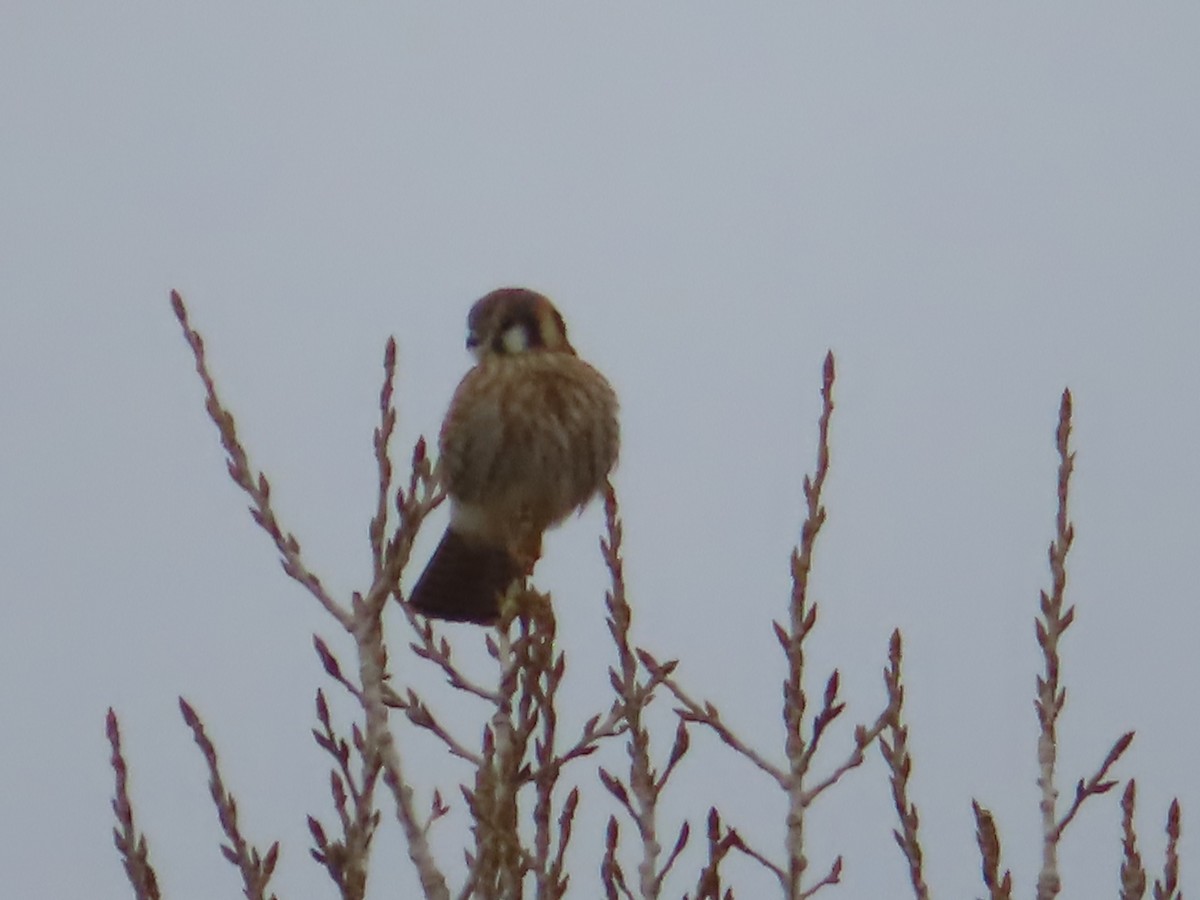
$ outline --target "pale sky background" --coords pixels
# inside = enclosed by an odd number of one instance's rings
[[[520,283],[555,297],[581,353],[608,374],[622,396],[624,445],[618,476],[636,637],[777,758],[780,657],[769,622],[786,614],[789,552],[801,522],[801,476],[813,466],[821,357],[832,347],[840,364],[828,509],[813,585],[823,616],[811,647],[813,691],[839,665],[850,709],[827,749],[848,747],[850,724],[877,714],[888,633],[904,629],[914,783],[936,897],[981,895],[970,799],[994,808],[1021,895],[1031,895],[1037,849],[1033,693],[1038,660],[1032,625],[1054,513],[1054,419],[1064,385],[1076,396],[1075,546],[1069,598],[1079,605],[1063,661],[1069,694],[1061,737],[1063,790],[1092,771],[1121,730],[1139,733],[1118,774],[1139,777],[1143,852],[1156,868],[1169,798],[1184,801],[1186,875],[1200,867],[1197,690],[1200,374],[1200,5],[1088,2],[755,4],[39,3],[10,0],[0,15],[0,540],[6,579],[0,645],[4,896],[62,898],[129,897],[112,843],[105,708],[121,713],[137,811],[169,898],[239,897],[237,874],[220,858],[204,767],[175,706],[182,693],[205,717],[252,839],[285,844],[276,886],[281,898],[333,897],[332,885],[309,856],[305,814],[330,819],[325,758],[309,739],[314,689],[327,684],[310,646],[315,631],[346,648],[314,601],[286,579],[231,482],[167,296],[178,287],[207,339],[217,381],[309,562],[341,596],[368,583],[366,528],[374,503],[371,443],[385,338],[400,344],[401,456],[419,433],[432,434],[468,358],[463,346],[465,310],[489,288]],[[567,725],[608,703],[599,516],[595,508],[554,535],[536,581],[555,593],[569,669]],[[845,883],[822,897],[907,897],[883,766],[877,754],[811,811],[813,871],[844,853]],[[778,858],[784,803],[759,772],[698,731],[664,808],[664,833],[715,803],[760,848]],[[1063,843],[1067,899],[1116,894],[1117,796],[1090,803]],[[574,897],[597,897],[601,824],[613,807],[587,762],[570,771],[589,799],[575,837]],[[402,745],[425,802],[434,783],[455,803],[462,772],[433,742],[404,730]],[[374,897],[415,895],[396,827],[379,834]],[[775,895],[760,869],[738,859],[727,870],[741,897]],[[426,687],[438,680],[408,656],[395,620],[396,678]],[[435,832],[444,865],[458,873],[461,819]],[[668,890],[675,897],[694,884],[700,840]],[[457,628],[463,655],[483,660],[480,632]],[[442,698],[472,741],[470,705]],[[658,753],[667,753],[672,725],[664,702]],[[619,768],[624,753],[612,743],[601,759]],[[417,550],[423,563],[441,519]]]

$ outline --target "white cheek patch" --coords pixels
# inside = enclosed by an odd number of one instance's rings
[[[501,337],[502,344],[506,352],[514,354],[526,351],[529,345],[528,338],[525,328],[522,325],[518,324],[510,327],[504,331]]]

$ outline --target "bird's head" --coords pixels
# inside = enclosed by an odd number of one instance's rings
[[[468,314],[467,347],[480,362],[486,357],[513,355],[528,352],[562,352],[574,354],[574,350],[568,340],[564,319],[547,297],[536,292],[521,288],[503,288],[491,292],[476,302]]]

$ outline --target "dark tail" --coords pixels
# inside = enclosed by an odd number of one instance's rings
[[[473,542],[448,528],[408,599],[413,608],[429,617],[480,624],[492,624],[499,616],[499,596],[505,593],[512,581],[521,575],[521,568],[505,547]]]

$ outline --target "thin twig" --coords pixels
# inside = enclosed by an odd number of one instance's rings
[[[446,638],[437,634],[431,621],[413,611],[407,603],[402,602],[402,608],[413,630],[418,638],[418,642],[410,644],[410,649],[420,658],[428,660],[440,668],[446,676],[448,683],[456,689],[480,698],[493,705],[500,701],[500,695],[496,690],[485,687],[463,675],[453,658],[453,648]]]
[[[827,886],[839,883],[843,864],[843,858],[839,855],[835,859],[826,875],[820,880],[804,891],[800,895],[801,900],[805,900],[812,897],[821,889]]]
[[[916,805],[909,800],[908,787],[912,769],[912,759],[907,745],[908,729],[903,720],[903,707],[904,689],[901,676],[902,650],[901,632],[897,629],[893,631],[889,652],[889,665],[884,674],[891,715],[885,728],[888,737],[881,737],[879,741],[882,754],[889,770],[892,795],[900,826],[893,835],[908,865],[910,880],[916,900],[929,900],[929,890],[923,876],[923,853],[919,835],[919,815]]]
[[[676,712],[682,719],[704,725],[710,729],[725,743],[771,777],[782,788],[786,790],[788,785],[788,775],[741,739],[734,731],[725,724],[718,708],[710,702],[701,703],[692,698],[674,678],[667,674],[667,666],[674,667],[674,663],[659,664],[647,651],[639,650],[639,658],[649,671],[659,675],[659,680],[674,696],[681,706]]]
[[[1167,844],[1165,852],[1163,874],[1162,879],[1156,879],[1153,888],[1154,900],[1182,900],[1182,894],[1179,888],[1179,875],[1180,865],[1178,846],[1182,830],[1180,805],[1178,799],[1174,799],[1170,805],[1166,824]]]
[[[619,842],[619,826],[615,817],[610,816],[606,830],[605,851],[600,868],[601,882],[605,892],[605,900],[619,900],[623,897],[627,900],[635,900],[627,885],[617,855],[617,850]]]
[[[613,729],[627,734],[626,748],[630,765],[624,782],[601,768],[601,778],[608,790],[618,798],[636,825],[640,842],[640,857],[637,864],[639,897],[643,900],[658,900],[666,877],[689,839],[690,829],[686,821],[681,824],[675,843],[665,862],[659,864],[663,849],[658,837],[658,808],[660,797],[677,766],[689,749],[689,738],[684,722],[680,721],[672,748],[661,774],[657,774],[651,758],[651,739],[644,715],[656,692],[673,666],[647,665],[648,654],[641,660],[631,641],[632,610],[626,596],[622,553],[623,532],[615,489],[607,482],[604,491],[606,534],[599,544],[610,576],[610,587],[606,595],[609,631],[617,651],[618,667],[609,670],[610,682],[617,696],[612,710],[621,717]]]
[[[1137,837],[1134,825],[1134,818],[1136,802],[1136,783],[1132,778],[1127,784],[1120,803],[1122,814],[1122,861],[1119,874],[1121,886],[1120,900],[1140,900],[1144,897],[1147,885],[1147,874],[1140,854],[1137,849]]]
[[[425,896],[431,900],[450,900],[444,876],[434,860],[425,828],[415,811],[413,789],[405,776],[398,748],[388,724],[388,716],[383,689],[386,679],[386,650],[382,639],[381,604],[357,604],[355,637],[359,652],[363,710],[366,718],[365,740],[368,758],[374,756],[382,767],[384,780],[393,796],[396,816],[405,835],[409,856],[417,870]],[[390,588],[385,588],[380,593],[386,601]]]
[[[724,743],[772,778],[788,796],[788,808],[784,823],[786,864],[780,867],[736,837],[729,844],[777,874],[785,897],[794,900],[808,896],[840,878],[841,862],[839,857],[821,879],[806,889],[803,881],[809,863],[805,855],[805,821],[807,809],[817,798],[865,760],[865,752],[894,718],[898,700],[894,696],[870,726],[856,725],[852,750],[825,777],[810,782],[811,767],[828,729],[846,708],[839,698],[840,676],[836,670],[827,678],[819,709],[807,720],[808,697],[805,688],[805,642],[817,622],[817,606],[809,601],[809,584],[815,545],[827,517],[822,495],[830,464],[829,434],[834,404],[835,361],[831,352],[824,360],[821,395],[822,409],[818,424],[817,464],[813,475],[804,478],[803,487],[806,509],[799,542],[791,557],[792,586],[787,627],[774,622],[774,633],[786,655],[787,673],[783,686],[783,709],[786,767],[777,765],[741,738],[726,724],[714,703],[696,701],[672,675],[675,663],[660,664],[648,652],[638,651],[643,666],[667,688],[679,703],[677,713],[684,722],[697,722],[712,730]]]
[[[380,767],[384,782],[392,796],[396,817],[404,833],[409,857],[416,867],[424,895],[431,900],[448,900],[449,892],[444,876],[434,858],[428,840],[429,823],[436,815],[423,822],[415,809],[414,791],[405,774],[399,748],[390,727],[387,699],[393,694],[389,686],[388,653],[383,634],[382,615],[388,599],[396,592],[417,534],[426,519],[443,499],[422,437],[414,446],[407,489],[399,488],[395,491],[396,526],[385,543],[386,517],[379,512],[386,507],[391,483],[390,440],[394,418],[391,387],[395,374],[395,342],[389,342],[384,359],[385,378],[380,397],[381,423],[375,434],[375,453],[379,469],[378,497],[372,526],[373,580],[365,596],[355,593],[352,598],[352,629],[358,659],[359,699],[365,718],[362,751],[365,771]]]
[[[1039,724],[1038,754],[1041,822],[1042,826],[1042,861],[1037,883],[1037,900],[1053,900],[1061,890],[1061,879],[1058,867],[1058,848],[1065,830],[1088,798],[1106,793],[1118,782],[1106,779],[1109,769],[1128,749],[1134,735],[1130,731],[1117,739],[1097,772],[1087,780],[1079,779],[1071,806],[1060,818],[1057,811],[1059,795],[1057,784],[1057,725],[1066,701],[1066,689],[1062,686],[1060,641],[1075,619],[1075,609],[1065,605],[1066,561],[1074,539],[1074,528],[1068,516],[1069,491],[1075,456],[1070,447],[1072,400],[1070,390],[1063,390],[1055,441],[1059,458],[1055,536],[1049,547],[1048,558],[1051,571],[1051,590],[1041,592],[1039,615],[1035,620],[1036,638],[1043,655],[1044,671],[1038,677],[1035,705]]]
[[[1090,797],[1107,793],[1118,783],[1114,780],[1106,780],[1108,771],[1128,749],[1134,737],[1134,732],[1130,731],[1118,738],[1097,770],[1086,782],[1081,778],[1077,784],[1076,791],[1071,807],[1060,820],[1055,833],[1056,840],[1060,839],[1067,826],[1074,818],[1085,800]]]
[[[815,799],[839,781],[849,771],[864,763],[866,751],[885,729],[891,713],[890,708],[885,708],[870,727],[856,726],[854,733],[854,746],[846,758],[823,779],[814,785],[800,792],[799,801],[802,807],[809,807]]]
[[[309,570],[300,555],[300,543],[292,533],[284,533],[271,508],[271,485],[264,474],[255,472],[241,443],[233,416],[222,404],[204,354],[204,340],[188,321],[184,299],[174,290],[170,294],[170,301],[196,363],[196,370],[204,384],[205,406],[220,435],[228,460],[229,477],[251,498],[250,516],[271,538],[280,554],[283,570],[306,588],[347,631],[351,629],[350,613],[334,601],[316,575]]]
[[[234,418],[220,402],[206,361],[203,338],[190,324],[183,298],[173,290],[171,304],[194,356],[196,368],[206,391],[206,409],[217,428],[228,458],[229,475],[250,498],[252,518],[272,537],[286,573],[303,585],[356,641],[359,685],[354,685],[341,672],[340,665],[319,638],[316,645],[326,671],[356,697],[364,712],[365,728],[355,743],[362,756],[362,784],[372,786],[379,770],[395,801],[396,811],[427,899],[449,900],[445,880],[434,861],[426,837],[426,826],[415,813],[412,787],[405,779],[397,746],[388,725],[387,649],[383,641],[381,615],[387,599],[395,592],[421,524],[443,499],[421,438],[414,447],[408,488],[395,490],[396,528],[386,536],[392,478],[389,445],[396,421],[392,400],[395,371],[395,343],[389,340],[384,357],[384,383],[380,393],[381,422],[375,433],[374,448],[379,471],[379,494],[369,533],[373,560],[373,580],[365,595],[354,593],[349,609],[333,600],[315,574],[303,563],[299,541],[281,527],[272,508],[269,482],[264,474],[253,470],[237,434]],[[347,842],[346,851],[360,856],[343,864],[365,869],[369,841],[361,835],[358,843]],[[374,815],[373,802],[364,794],[355,819],[369,821]],[[227,815],[220,798],[214,793],[220,815]],[[314,830],[319,852],[323,835]],[[194,728],[199,743],[203,732]]]
[[[830,351],[825,358],[821,391],[822,409],[818,424],[817,464],[812,477],[804,476],[803,489],[806,505],[806,516],[801,528],[800,542],[792,557],[792,594],[789,609],[789,627],[786,633],[776,632],[786,652],[788,672],[783,687],[783,717],[785,728],[785,752],[788,762],[788,773],[784,788],[788,796],[785,848],[787,860],[786,896],[793,900],[801,895],[803,876],[808,863],[804,849],[807,799],[804,780],[812,758],[804,734],[804,718],[807,701],[804,687],[805,657],[804,643],[815,624],[818,608],[808,600],[809,579],[816,540],[826,520],[826,510],[822,502],[822,493],[829,468],[829,429],[834,407],[833,390],[836,374],[834,357]],[[832,695],[836,695],[837,681],[831,677],[826,695],[826,717],[832,717]],[[813,727],[822,721],[820,713]]]
[[[720,866],[729,852],[741,843],[736,831],[723,828],[719,813],[715,807],[709,809],[707,819],[707,835],[708,861],[701,871],[697,883],[694,900],[718,900],[722,899],[720,872]],[[759,860],[769,868],[775,868],[769,861]],[[693,900],[686,896],[684,900]]]
[[[972,808],[976,823],[976,837],[981,856],[983,881],[989,892],[989,900],[1012,900],[1012,883],[1011,874],[1007,869],[1000,875],[1001,849],[999,837],[992,813],[977,802],[972,800]]]
[[[115,794],[112,804],[118,825],[113,831],[114,842],[137,900],[160,900],[161,896],[156,873],[150,861],[148,845],[145,836],[138,832],[135,826],[132,806],[128,793],[128,769],[122,753],[119,725],[115,712],[109,707],[106,718],[106,731],[111,747],[111,763],[115,777]]]
[[[353,629],[351,613],[334,601],[315,574],[308,569],[301,556],[301,547],[294,535],[282,530],[271,507],[269,482],[262,472],[256,473],[249,463],[248,456],[238,437],[234,417],[221,403],[208,368],[203,339],[190,325],[187,309],[179,292],[172,291],[171,300],[174,311],[194,356],[196,370],[205,388],[207,412],[216,426],[227,455],[227,468],[232,479],[250,497],[252,518],[272,539],[280,555],[284,571],[307,589],[348,632]]]
[[[789,876],[786,870],[773,862],[764,855],[745,842],[735,830],[731,830],[731,847],[735,849],[754,860],[777,877],[782,888],[786,891],[788,886]]]
[[[384,363],[385,375],[379,402],[381,420],[374,433],[374,449],[379,475],[379,488],[376,510],[369,527],[369,533],[375,577],[379,577],[383,570],[386,551],[386,529],[388,518],[388,503],[392,478],[392,467],[389,451],[390,440],[394,430],[397,418],[393,400],[396,366],[396,343],[394,337],[389,337],[385,350]]]
[[[1044,674],[1038,676],[1036,706],[1040,729],[1038,748],[1040,807],[1042,823],[1042,863],[1037,884],[1037,900],[1052,900],[1061,889],[1057,858],[1059,832],[1056,809],[1059,793],[1055,783],[1057,754],[1057,722],[1065,702],[1065,688],[1060,687],[1059,641],[1074,619],[1074,608],[1063,608],[1066,582],[1066,559],[1075,534],[1067,514],[1069,484],[1075,458],[1069,449],[1071,414],[1071,396],[1069,391],[1063,391],[1055,442],[1060,460],[1058,476],[1058,507],[1056,517],[1056,533],[1048,552],[1052,576],[1051,592],[1041,592],[1040,617],[1035,622],[1037,638],[1044,660]]]
[[[323,691],[318,691],[316,701],[317,718],[322,730],[313,729],[314,739],[335,761],[338,767],[330,772],[330,789],[342,831],[342,840],[329,840],[323,827],[314,816],[308,816],[308,826],[316,847],[310,851],[316,861],[324,866],[345,900],[362,900],[366,893],[371,842],[380,821],[380,813],[375,809],[374,791],[380,772],[378,757],[365,755],[365,739],[356,725],[353,731],[353,745],[361,762],[361,773],[357,780],[351,766],[351,744],[335,733]]]
[[[337,659],[321,637],[314,635],[313,640],[314,648],[323,667],[327,674],[343,687],[352,696],[361,703],[361,692],[358,687],[346,678]]]
[[[483,757],[477,752],[469,749],[438,722],[429,706],[411,689],[407,689],[405,698],[401,698],[392,693],[387,700],[389,706],[402,709],[409,720],[416,726],[426,730],[440,739],[452,754],[477,766],[483,764]]]
[[[179,701],[181,713],[204,757],[209,771],[211,796],[218,812],[219,822],[229,843],[221,846],[222,855],[241,873],[246,900],[268,900],[266,889],[279,857],[279,842],[273,842],[265,856],[246,841],[240,831],[236,799],[225,787],[219,770],[216,750],[206,733],[203,723],[191,705],[181,697]],[[269,900],[275,900],[275,894],[269,894]]]

